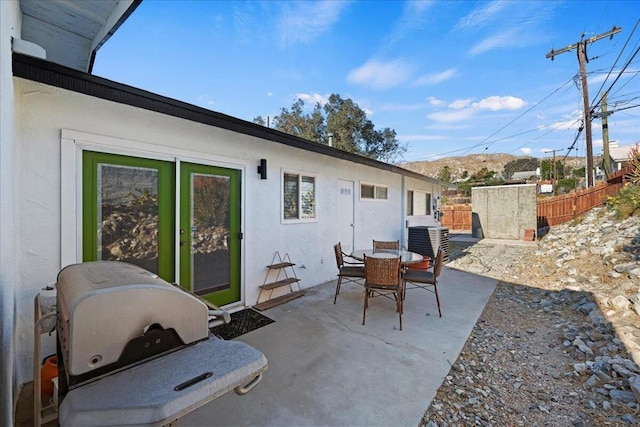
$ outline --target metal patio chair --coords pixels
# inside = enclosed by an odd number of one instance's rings
[[[340,241],[334,247],[336,262],[338,269],[338,280],[334,300],[334,304],[336,303],[337,297],[340,291],[341,285],[344,280],[348,282],[358,283],[360,285],[364,285],[363,281],[365,277],[364,263],[357,261],[353,261],[345,260],[345,258],[350,259],[352,258],[350,256],[342,251]]]
[[[400,330],[402,330],[402,319],[403,307],[402,296],[401,261],[399,257],[380,258],[376,257],[365,257],[365,284],[363,316],[363,326],[365,323],[366,313],[369,303],[369,298],[377,296],[383,296],[391,299],[392,296],[396,302],[396,309],[399,315],[399,320]]]
[[[439,317],[442,317],[440,302],[437,287],[437,281],[441,271],[444,260],[444,251],[439,247],[433,266],[433,271],[418,269],[406,269],[403,274],[403,299],[407,289],[423,289],[427,291],[435,293],[437,305],[439,313]],[[412,285],[409,288],[408,285]]]

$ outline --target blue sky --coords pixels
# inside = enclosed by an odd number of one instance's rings
[[[609,89],[609,139],[623,145],[640,142],[640,53],[635,56],[622,75],[618,74],[640,47],[640,2],[632,0],[610,1],[312,1],[268,1],[264,2],[144,0],[134,13],[97,53],[94,74],[249,121],[258,115],[272,117],[301,97],[310,109],[316,101],[323,103],[332,92],[355,101],[379,129],[387,127],[396,130],[398,139],[408,147],[404,161],[431,160],[443,157],[482,153],[506,153],[549,158],[548,150],[566,150],[574,142],[582,115],[582,98],[579,81],[573,81],[580,71],[575,49],[557,56],[553,62],[544,56],[553,48],[557,50],[612,29],[613,25],[623,28],[617,35],[588,44],[588,89],[592,104],[600,98],[600,92]],[[602,151],[601,120],[592,120],[594,155]],[[585,156],[583,132],[570,155]]]

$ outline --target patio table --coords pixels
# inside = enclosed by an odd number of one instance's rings
[[[350,256],[361,261],[366,257],[395,257],[400,256],[402,265],[417,263],[423,260],[423,256],[420,254],[406,250],[400,249],[360,249],[353,252]]]

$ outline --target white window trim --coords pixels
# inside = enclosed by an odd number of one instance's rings
[[[304,172],[302,171],[282,168],[280,172],[280,216],[281,224],[289,224],[312,223],[318,222],[318,205],[319,207],[318,197],[319,193],[318,188],[318,177],[316,174]],[[307,218],[285,219],[284,216],[284,178],[285,174],[294,175],[298,175],[298,183],[300,187],[302,177],[314,178],[314,192],[315,214],[315,218]],[[298,196],[299,216],[301,213],[302,206],[301,201],[302,194],[300,190]]]
[[[389,186],[387,185],[377,184],[369,182],[364,181],[360,181],[358,189],[359,194],[359,198],[361,201],[376,202],[388,202],[389,198]],[[362,197],[362,185],[374,186],[374,197],[372,198]],[[377,188],[385,188],[387,191],[387,199],[382,199],[376,198]]]
[[[410,188],[407,188],[406,192],[413,191],[413,210],[415,213],[416,205],[416,196],[419,195],[426,195],[426,194],[430,195],[429,204],[427,204],[427,208],[430,212],[427,214],[422,214],[418,215],[414,214],[410,215],[407,215],[407,217],[432,217],[435,209],[433,205],[434,197],[433,193],[428,191]]]

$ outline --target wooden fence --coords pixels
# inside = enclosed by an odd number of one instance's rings
[[[570,194],[538,199],[537,204],[537,226],[540,227],[557,225],[571,220],[597,206],[603,205],[608,196],[614,195],[625,183],[625,179],[631,172],[630,166],[611,175],[608,180],[588,189],[581,190]],[[441,225],[453,230],[472,231],[472,208],[471,204],[442,205],[443,215]]]
[[[597,206],[603,205],[609,196],[614,195],[624,184],[625,180],[625,176],[631,172],[631,168],[628,167],[610,176],[606,182],[600,183],[593,187],[568,194],[537,200],[537,226],[540,227],[557,225],[571,220]]]
[[[446,227],[452,230],[471,231],[472,227],[472,209],[471,204],[456,204],[452,205],[442,205],[443,215],[441,223],[443,227]]]

